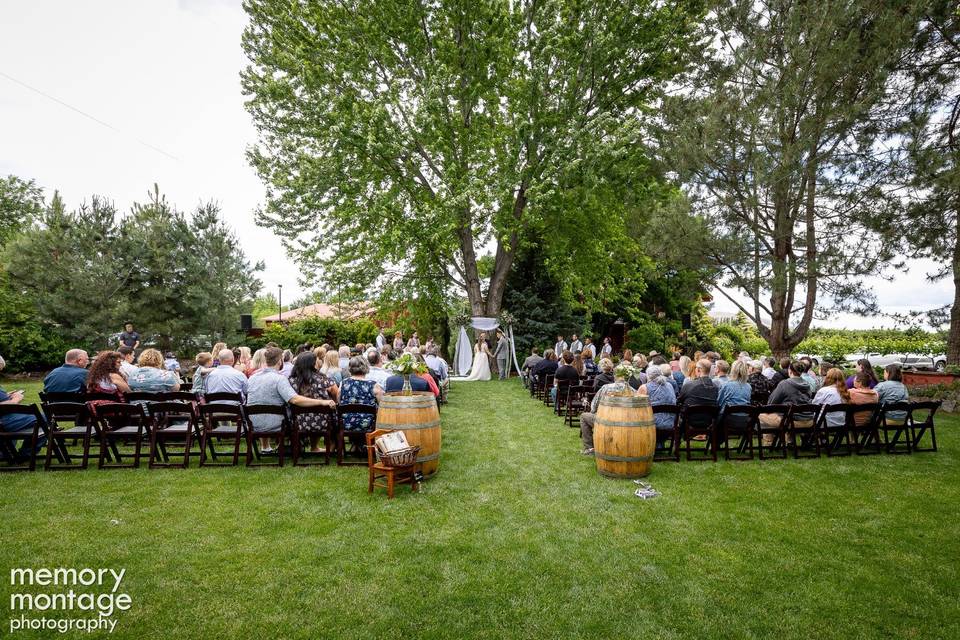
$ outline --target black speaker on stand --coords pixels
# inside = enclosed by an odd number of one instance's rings
[[[253,327],[253,322],[251,314],[240,314],[240,325],[241,331],[246,332],[250,331]]]

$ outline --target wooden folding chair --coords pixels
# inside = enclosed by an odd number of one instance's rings
[[[243,405],[220,402],[198,404],[198,412],[201,426],[200,461],[200,466],[235,466],[239,463],[240,445],[246,433],[244,411]],[[233,440],[232,452],[218,451],[215,445],[215,440]],[[222,455],[231,455],[231,462],[217,462],[218,457]],[[208,452],[213,461],[208,461]]]
[[[259,466],[283,466],[285,457],[284,453],[286,436],[290,433],[290,422],[286,406],[276,405],[245,405],[244,412],[246,419],[246,433],[247,441],[246,466],[250,467]],[[276,462],[264,462],[257,443],[257,438],[274,438],[278,439]],[[279,417],[280,421],[279,425],[270,429],[255,432],[252,417],[259,415],[267,415]],[[255,457],[258,462],[254,462]]]
[[[40,392],[39,395],[41,401],[41,405],[44,403],[62,402],[83,403],[87,400],[87,394],[81,390],[77,392]]]
[[[681,418],[682,412],[680,407],[676,405],[653,405],[652,408],[655,420],[657,415],[662,414],[668,414],[672,416],[672,427],[670,431],[669,439],[663,441],[664,445],[659,447],[659,442],[654,454],[654,461],[669,461],[680,462]],[[663,429],[657,429],[658,441],[660,440],[660,435]],[[665,445],[669,441],[669,448]]]
[[[793,451],[794,458],[798,459],[802,457],[820,457],[820,444],[821,440],[820,429],[820,416],[824,405],[814,404],[799,404],[790,406],[790,410],[786,416],[786,445],[788,449]],[[801,450],[815,452],[801,455]]]
[[[725,460],[735,460],[742,461],[754,459],[754,451],[753,442],[757,427],[757,407],[749,405],[732,405],[726,407],[719,418],[716,442],[724,451]],[[736,453],[732,458],[730,451],[730,438],[738,438]]]
[[[142,446],[145,437],[149,438],[151,433],[150,420],[141,404],[105,403],[92,407],[88,403],[89,411],[95,415],[97,434],[100,441],[100,450],[98,458],[98,468],[139,468]],[[135,449],[132,464],[126,466],[123,462],[123,456],[117,446],[119,444],[133,444]],[[107,463],[108,449],[112,452],[115,462]]]
[[[44,470],[80,470],[88,468],[91,443],[95,430],[93,418],[90,414],[88,406],[83,402],[47,400],[42,403],[42,408],[48,427],[48,438]],[[81,442],[81,463],[74,464],[67,445],[68,441]],[[60,464],[52,465],[52,459],[55,454]],[[79,398],[83,394],[74,394]]]
[[[716,433],[719,414],[719,408],[715,405],[693,405],[684,407],[682,411],[682,436],[688,461],[703,461],[708,460],[717,461]],[[692,447],[692,442],[701,440],[694,440],[699,436],[704,437],[704,447]],[[691,456],[695,451],[700,453],[697,457]]]
[[[847,427],[850,433],[851,441],[857,455],[870,455],[882,453],[882,447],[877,419],[880,412],[880,406],[878,403],[847,405]]]
[[[151,427],[148,468],[168,468],[178,466],[185,469],[189,467],[190,456],[194,441],[201,437],[196,407],[194,402],[166,401],[149,403],[147,407],[152,422]],[[183,446],[181,463],[177,464],[171,463],[166,444],[171,441]],[[157,463],[158,458],[163,461]]]
[[[852,455],[853,449],[848,423],[847,409],[851,406],[847,404],[823,405],[818,421],[818,429],[821,445],[826,451],[828,457],[842,457]],[[830,425],[827,419],[828,414],[835,414],[840,412],[844,417],[842,425]]]
[[[937,452],[934,418],[941,405],[941,401],[912,402],[908,422],[912,452]],[[931,445],[927,447],[922,447],[921,442],[924,435],[929,432]]]
[[[376,453],[375,438],[392,431],[387,429],[378,429],[366,433],[367,463],[369,472],[368,493],[373,493],[375,486],[387,488],[388,499],[394,498],[394,485],[409,483],[413,492],[418,490],[419,484],[417,480],[415,463],[406,466],[396,467],[390,467],[377,460]],[[383,484],[376,481],[383,477],[387,482]]]
[[[242,394],[231,392],[215,392],[213,393],[207,393],[203,396],[202,401],[208,404],[215,403],[238,404],[243,404],[243,399]]]
[[[137,404],[152,402],[160,402],[164,401],[164,392],[134,392],[132,391],[124,394],[124,399],[126,403]]]
[[[564,419],[567,425],[572,428],[579,428],[580,415],[589,409],[589,404],[585,401],[592,388],[582,385],[568,385],[567,390],[566,409]]]
[[[300,460],[307,455],[303,448],[303,440],[310,434],[302,428],[304,417],[310,415],[318,415],[325,416],[328,427],[322,433],[324,444],[324,460],[322,464],[330,465],[330,450],[336,436],[337,426],[339,422],[339,416],[337,408],[324,406],[306,407],[291,406],[292,425],[290,438],[292,447],[293,466],[310,466],[321,463],[308,463]],[[330,428],[331,422],[334,427]]]
[[[544,405],[548,406],[552,404],[551,396],[550,392],[554,385],[555,378],[554,374],[546,374],[544,377],[544,381],[541,399]]]
[[[561,379],[555,383],[556,390],[554,404],[554,413],[558,416],[563,416],[565,410],[568,390],[570,386],[570,381]]]
[[[877,420],[878,427],[882,435],[882,445],[887,454],[912,454],[912,442],[909,431],[910,415],[912,411],[912,404],[908,402],[893,403],[881,405]],[[893,431],[893,438],[889,436]]]
[[[776,405],[767,405],[756,408],[756,419],[755,424],[758,441],[757,449],[759,460],[782,458],[787,458],[787,427],[791,405],[780,404]],[[775,425],[764,424],[763,415],[775,416]],[[769,445],[764,445],[764,436],[773,436],[773,442]],[[777,456],[771,456],[769,452],[778,452]]]
[[[345,404],[338,405],[337,448],[337,466],[363,465],[367,463],[364,461],[358,462],[345,460],[346,449],[345,442],[347,438],[344,427],[344,416],[348,414],[364,414],[372,416],[372,421],[370,426],[370,430],[376,430],[376,425],[377,407],[363,404]],[[349,432],[351,441],[356,442],[356,439],[362,437],[365,432]],[[361,447],[363,442],[361,439]]]
[[[196,395],[192,392],[187,390],[183,390],[181,384],[181,390],[172,392],[163,392],[159,394],[162,402],[184,402],[195,403],[197,399]]]
[[[7,416],[29,416],[34,419],[32,428],[15,431],[8,431],[0,424],[0,451],[6,459],[8,464],[0,467],[0,471],[35,471],[37,450],[42,443],[41,438],[46,436],[47,432],[45,421],[39,409],[33,404],[28,405],[18,404],[2,404],[0,408],[0,418]],[[22,444],[20,448],[16,447],[18,442]],[[23,453],[19,452],[22,447]]]

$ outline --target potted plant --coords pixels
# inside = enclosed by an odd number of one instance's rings
[[[956,382],[960,381],[960,366],[954,365],[947,365],[943,371],[903,371],[903,383],[909,386],[946,385],[950,385]]]

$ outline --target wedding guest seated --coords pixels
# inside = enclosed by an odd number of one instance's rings
[[[673,388],[675,396],[679,394],[680,386],[674,376],[674,371],[669,363],[665,362],[659,365],[660,369],[666,380]],[[649,380],[649,373],[648,375],[648,382]]]
[[[328,400],[335,403],[338,398],[339,389],[333,381],[318,370],[318,361],[315,354],[311,351],[303,351],[296,358],[294,362],[294,368],[289,378],[290,384],[294,391],[301,396],[317,400]],[[324,433],[331,434],[335,432],[336,422],[336,416],[328,414],[305,414],[299,417],[299,428],[308,434],[310,443],[310,451],[315,453],[320,452],[319,443],[320,438]]]
[[[403,390],[404,379],[402,375],[396,374],[391,374],[386,380],[383,388],[386,393],[392,393],[399,392]],[[415,392],[426,392],[431,391],[430,386],[425,378],[419,375],[410,375],[411,390]]]
[[[779,364],[779,368],[776,368],[774,374],[770,379],[774,382],[775,388],[782,382],[790,377],[789,373],[791,362],[789,357],[780,358]]]
[[[719,388],[724,386],[728,381],[731,368],[730,364],[726,360],[718,359],[715,363],[714,368],[717,375],[712,380],[715,385]]]
[[[218,354],[217,360],[220,364],[206,376],[206,388],[205,393],[229,393],[246,394],[248,378],[241,372],[234,368],[234,356],[231,350],[225,348]]]
[[[86,385],[86,390],[90,393],[105,393],[115,396],[115,401],[122,402],[124,394],[131,390],[126,377],[122,373],[121,367],[123,360],[122,354],[118,351],[106,351],[98,354],[92,363]],[[95,405],[103,404],[107,400],[94,401]]]
[[[282,353],[282,363],[281,374],[285,376],[285,377],[289,377],[292,372],[293,368],[293,359],[294,357],[292,351],[288,349],[284,349]]]
[[[449,378],[449,365],[440,355],[440,348],[435,344],[431,344],[425,348],[424,360],[429,368],[437,373],[441,381],[446,382]]]
[[[5,415],[0,417],[0,427],[3,431],[10,432],[16,432],[32,430],[36,422],[36,417],[28,415]],[[9,404],[14,405],[19,404],[23,401],[24,397],[23,391],[17,390],[9,393],[0,386],[0,404]],[[20,456],[24,456],[29,450],[29,440],[24,440],[18,452]],[[37,445],[38,452],[43,444],[45,446],[45,438],[41,438]],[[5,360],[0,356],[0,373],[5,367]]]
[[[134,348],[123,345],[116,350],[122,355],[121,368],[121,372],[127,380],[135,373],[137,368],[134,363]]]
[[[672,372],[669,365],[661,366],[650,364],[646,372],[647,382],[638,389],[639,395],[647,395],[651,406],[676,404],[676,392],[674,387],[675,383],[672,379]],[[674,418],[672,414],[654,414],[654,421],[657,432],[657,446],[662,447],[665,441],[672,436]],[[666,372],[662,368],[666,366]]]
[[[426,366],[427,372],[417,375],[426,381],[431,392],[438,398],[440,397],[439,383],[437,379],[437,374],[426,365],[426,362],[418,347],[411,348],[411,353],[420,364]]]
[[[584,367],[582,355],[582,351],[574,352],[573,360],[572,364],[573,368],[577,371],[578,377],[582,377],[584,374]]]
[[[537,351],[537,347],[535,345],[531,347],[531,353],[524,361],[521,367],[521,379],[525,387],[529,388],[531,370],[544,359]]]
[[[641,355],[640,354],[633,356],[631,363],[635,370],[628,380],[628,384],[635,390],[637,390],[647,382],[647,375],[645,371],[648,365],[646,359]],[[627,362],[626,357],[623,362]]]
[[[687,374],[691,369],[691,363],[692,361],[690,357],[685,355],[681,355],[678,360],[678,369],[673,371],[673,376],[678,385],[682,387],[688,377]]]
[[[364,379],[370,367],[362,357],[355,357],[350,359],[348,366],[349,377],[344,378],[340,386],[340,396],[339,401],[340,405],[351,404],[363,404],[376,407],[383,395],[384,391],[382,387],[374,381]],[[361,434],[371,430],[373,422],[371,415],[348,413],[343,417],[344,431],[351,434]]]
[[[856,376],[860,373],[864,373],[867,377],[868,381],[868,388],[873,389],[879,382],[873,369],[873,368],[868,359],[859,359],[856,364],[856,372],[852,375],[847,377],[846,382],[848,389],[853,389]]]
[[[175,356],[173,352],[168,351],[164,355],[164,362],[163,367],[165,370],[175,372],[179,376],[181,369],[179,362]]]
[[[544,384],[546,376],[555,374],[558,367],[557,356],[553,349],[545,349],[543,356],[543,360],[536,365],[531,370],[531,375],[541,387]]]
[[[677,399],[677,404],[684,407],[697,406],[716,406],[719,389],[713,382],[709,375],[713,365],[709,359],[703,358],[696,363],[695,378],[687,380],[682,387]],[[698,424],[694,426],[702,426]]]
[[[332,350],[333,349],[327,351],[320,371],[333,380],[339,385],[343,379],[343,371],[340,366],[340,359],[338,351]]]
[[[348,367],[350,359],[352,358],[351,353],[351,349],[346,345],[341,344],[338,350],[338,357],[339,355],[338,365],[341,370],[346,370]],[[399,347],[402,351],[403,346]]]
[[[770,395],[766,404],[771,405],[783,405],[810,404],[812,397],[809,386],[801,377],[805,369],[803,364],[797,361],[789,363],[786,368],[789,374],[788,378],[780,382]],[[760,423],[766,427],[777,427],[780,423],[783,414],[773,414],[765,413],[759,415]],[[812,416],[808,419],[793,420],[796,427],[807,427],[812,426]],[[774,443],[774,434],[763,434],[763,446],[769,446]]]
[[[562,381],[572,385],[578,385],[580,377],[579,373],[573,366],[574,355],[571,351],[567,350],[562,353],[561,361],[556,370],[554,376],[554,386],[550,391],[550,397],[552,401],[556,402],[557,392],[558,388]]]
[[[131,391],[152,393],[169,392],[179,390],[180,384],[179,376],[174,372],[163,369],[163,357],[160,351],[153,349],[146,349],[141,354],[138,360],[139,367],[137,371],[128,382]]]
[[[812,404],[829,405],[846,404],[850,402],[850,393],[846,386],[843,372],[837,368],[833,368],[828,371],[823,384],[812,400]],[[842,427],[845,423],[845,415],[843,411],[827,412],[826,422],[829,427]]]
[[[751,405],[752,389],[749,379],[748,366],[740,359],[733,362],[728,379],[719,389],[717,397],[717,403],[721,412],[728,406]],[[718,370],[721,370],[720,366],[721,360],[718,364]]]
[[[777,372],[775,367],[776,361],[772,356],[767,356],[762,359],[763,367],[761,372],[763,376],[772,381],[776,375]]]
[[[595,362],[593,353],[589,349],[584,349],[581,354],[583,360],[584,376],[595,376],[599,372],[599,368]]]
[[[884,381],[878,383],[874,389],[878,396],[878,402],[881,404],[891,404],[909,401],[909,394],[907,388],[902,382],[901,367],[897,364],[893,363],[886,366],[884,370]],[[901,411],[895,411],[887,413],[887,420],[898,424],[906,419],[906,413]]]
[[[386,389],[386,383],[392,374],[382,367],[381,355],[375,349],[367,350],[366,357],[369,366],[369,370],[365,379],[374,381]]]
[[[597,390],[601,389],[605,385],[615,383],[614,369],[615,367],[613,362],[610,358],[604,357],[599,361],[599,372],[594,380],[594,389]]]
[[[854,387],[849,389],[850,397],[850,404],[856,405],[861,404],[870,404],[879,402],[879,397],[878,392],[869,386],[874,379],[867,371],[860,371],[854,378]],[[856,425],[861,426],[868,424],[872,416],[866,413],[859,413],[855,415],[855,421]]]
[[[590,411],[582,413],[580,417],[581,425],[582,455],[594,455],[594,442],[593,435],[597,412],[601,399],[607,395],[634,395],[634,391],[627,383],[623,375],[615,375],[611,368],[611,382],[605,384],[599,388],[591,403]],[[605,362],[613,362],[608,358],[603,358],[600,363],[602,369]],[[618,373],[626,373],[621,368]]]
[[[248,379],[244,376],[247,387],[245,404],[249,406],[262,405],[283,406],[288,403],[303,407],[327,406],[336,407],[336,402],[328,398],[317,399],[305,396],[295,391],[288,377],[282,374],[283,352],[278,348],[272,347],[266,349],[264,355],[265,366]],[[249,417],[254,433],[274,430],[282,424],[282,417],[278,415],[261,414]],[[273,453],[268,437],[261,437],[261,453]]]
[[[89,359],[87,352],[81,349],[72,349],[66,352],[63,365],[54,369],[48,373],[44,379],[44,392],[50,393],[57,392],[80,392],[85,388],[88,373],[86,369]]]
[[[206,387],[206,377],[214,370],[212,366],[214,360],[213,355],[209,352],[199,352],[195,358],[196,366],[193,371],[192,380],[192,392],[199,397],[203,397]]]
[[[768,397],[773,388],[772,381],[763,374],[763,364],[758,360],[754,360],[749,363],[749,370],[748,381],[751,387],[751,401],[755,403],[765,404]]]
[[[265,366],[265,348],[261,348],[254,352],[250,362],[250,366],[246,373],[248,379],[250,377]]]
[[[813,367],[812,360],[808,357],[803,357],[798,360],[804,365],[804,372],[801,377],[808,385],[811,390],[811,395],[815,395],[821,384],[821,382],[817,377],[813,371]]]

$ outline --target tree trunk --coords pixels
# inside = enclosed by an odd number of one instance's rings
[[[955,294],[950,316],[950,327],[948,337],[946,361],[950,365],[960,365],[960,209],[955,214],[956,235],[954,239],[954,247],[952,261],[954,290]]]

